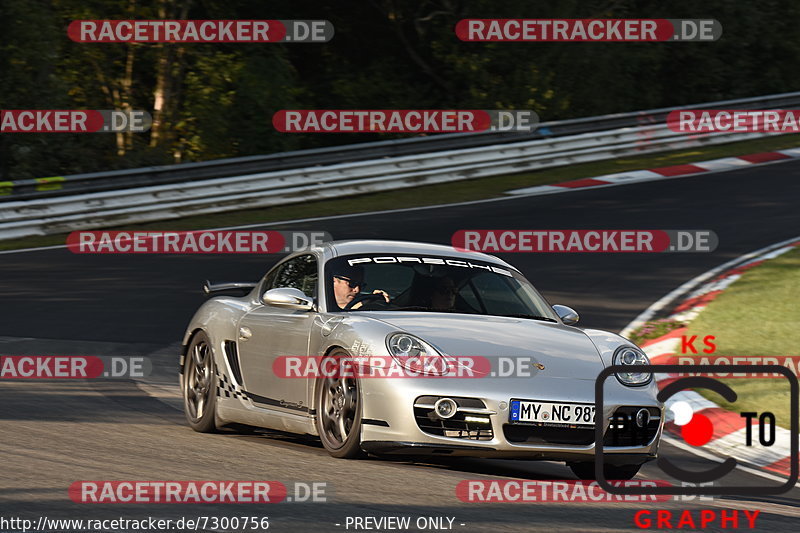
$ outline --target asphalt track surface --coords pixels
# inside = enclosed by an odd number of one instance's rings
[[[495,460],[441,460],[431,463],[376,460],[345,461],[329,458],[315,440],[265,431],[203,435],[192,432],[185,424],[174,397],[177,345],[192,312],[202,301],[201,280],[256,280],[279,256],[108,256],[74,255],[64,248],[0,255],[0,354],[148,355],[157,367],[150,388],[127,381],[5,381],[0,384],[0,454],[0,517],[101,518],[268,516],[273,531],[344,531],[347,516],[418,516],[452,517],[455,531],[616,531],[636,529],[632,516],[639,509],[762,509],[755,530],[784,531],[797,530],[799,491],[765,497],[719,499],[712,501],[486,504],[464,503],[455,497],[455,486],[462,479],[570,479],[570,473],[562,464]],[[793,161],[715,174],[535,197],[271,226],[275,229],[325,230],[337,239],[378,238],[447,243],[458,229],[712,229],[720,237],[717,251],[705,254],[511,254],[500,256],[518,266],[551,302],[574,306],[582,315],[581,325],[618,331],[649,305],[685,281],[735,257],[800,233],[800,162]],[[74,504],[66,491],[75,480],[268,480],[328,483],[329,502],[264,505],[106,505]],[[708,466],[707,461],[665,444],[661,451],[679,457],[686,468]],[[738,470],[732,483],[756,486],[776,483]],[[655,467],[647,465],[639,478],[665,479]],[[769,317],[754,317],[753,328]],[[718,523],[706,531],[720,530]]]

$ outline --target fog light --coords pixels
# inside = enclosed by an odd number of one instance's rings
[[[650,414],[648,409],[640,409],[636,414],[635,420],[636,424],[639,428],[643,428],[647,426],[650,420]]]
[[[441,398],[434,404],[434,408],[436,415],[443,419],[448,419],[455,415],[457,411],[457,405],[455,401],[449,398]]]

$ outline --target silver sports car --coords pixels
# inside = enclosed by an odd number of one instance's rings
[[[186,417],[194,430],[208,433],[228,424],[242,424],[317,436],[333,457],[352,458],[362,454],[441,455],[565,461],[580,479],[594,478],[595,424],[602,425],[605,474],[608,479],[629,479],[656,453],[663,426],[662,406],[651,374],[637,372],[636,365],[650,364],[641,350],[625,338],[609,332],[577,328],[578,314],[568,307],[549,304],[516,268],[493,256],[425,243],[378,241],[335,241],[287,256],[256,283],[206,283],[205,292],[215,294],[195,313],[184,336],[180,370]],[[632,366],[630,370],[605,379],[603,412],[595,414],[595,380],[602,369],[612,364]]]

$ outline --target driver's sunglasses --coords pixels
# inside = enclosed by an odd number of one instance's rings
[[[342,281],[345,281],[351,289],[360,288],[366,285],[362,282],[356,282],[348,278],[341,276],[335,276],[333,277]]]

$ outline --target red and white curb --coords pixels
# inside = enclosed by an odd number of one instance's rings
[[[644,170],[637,170],[610,174],[589,178],[585,178],[549,185],[545,185],[509,190],[505,194],[524,195],[549,194],[563,192],[579,188],[605,187],[645,181],[651,181],[684,177],[699,174],[731,170],[756,164],[762,164],[800,158],[800,147],[784,150],[751,154],[692,163]]]
[[[757,438],[753,438],[751,447],[745,445],[746,422],[738,413],[727,411],[693,391],[683,391],[672,396],[666,403],[665,430],[680,436],[682,428],[673,422],[673,414],[670,408],[677,401],[687,402],[692,408],[692,412],[708,417],[714,428],[713,437],[703,448],[720,456],[732,456],[746,463],[786,476],[790,475],[790,431],[777,426],[775,443],[768,447],[761,446]],[[717,274],[686,295],[682,302],[673,309],[667,319],[687,323],[697,317],[707,305],[739,278],[747,270],[800,246],[800,239],[796,241],[754,256]],[[688,328],[684,327],[675,330],[661,337],[644,342],[641,346],[653,364],[678,364],[677,355],[682,338]],[[675,378],[664,375],[658,379],[659,386],[663,387]],[[752,432],[757,432],[757,421],[753,420]],[[623,334],[628,334],[635,328],[627,327]]]

